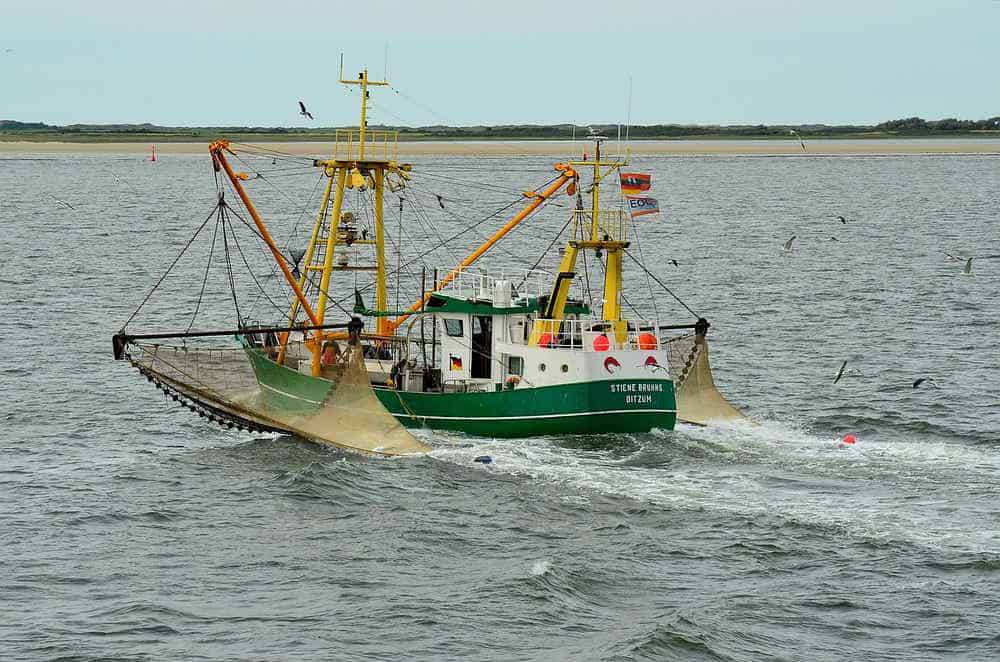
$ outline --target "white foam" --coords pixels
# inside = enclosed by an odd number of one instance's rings
[[[540,576],[546,574],[551,568],[551,563],[546,560],[540,560],[542,561],[537,561],[532,564],[530,571],[531,576]]]
[[[959,493],[970,471],[976,474],[975,482],[993,480],[1000,460],[979,449],[940,442],[867,442],[861,438],[854,447],[839,448],[839,438],[811,435],[798,426],[774,422],[755,425],[740,423],[708,427],[679,426],[677,431],[652,433],[637,459],[606,452],[559,447],[552,439],[506,440],[470,440],[471,447],[436,449],[431,455],[437,459],[471,466],[476,455],[488,454],[493,457],[492,471],[563,486],[566,500],[575,501],[589,492],[621,496],[669,508],[713,512],[744,518],[768,517],[803,525],[835,530],[838,535],[878,541],[905,541],[930,547],[974,552],[1000,549],[1000,530],[983,528],[988,513],[999,513],[981,492],[978,496]],[[642,466],[641,454],[666,454],[669,461],[656,466]],[[984,502],[978,513],[966,513],[970,499]],[[948,480],[939,480],[941,472],[956,474]],[[966,504],[957,513],[956,503]],[[651,442],[664,450],[648,447]]]

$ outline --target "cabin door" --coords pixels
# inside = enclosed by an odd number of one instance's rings
[[[472,316],[472,353],[470,369],[470,378],[490,378],[492,365],[492,316]]]

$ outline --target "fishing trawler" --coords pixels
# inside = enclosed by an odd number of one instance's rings
[[[724,418],[739,415],[714,389],[707,362],[706,319],[671,325],[625,313],[623,303],[624,260],[632,256],[629,212],[602,206],[601,183],[615,180],[626,160],[602,156],[603,136],[593,136],[592,156],[555,164],[551,182],[523,194],[522,208],[494,234],[455,265],[435,274],[429,288],[424,273],[418,294],[409,308],[390,310],[387,278],[385,200],[388,194],[405,191],[415,176],[411,165],[399,162],[397,132],[367,128],[371,88],[388,85],[387,80],[370,80],[366,70],[340,83],[361,88],[358,129],[337,129],[332,158],[313,160],[326,184],[305,250],[285,254],[276,244],[244,185],[249,176],[233,167],[234,145],[222,139],[208,146],[215,167],[238,196],[294,297],[285,318],[269,325],[240,320],[235,331],[258,387],[253,399],[228,395],[223,387],[191,388],[191,369],[154,368],[155,360],[133,361],[152,380],[207,410],[209,416],[231,424],[301,433],[301,428],[281,422],[307,419],[345,395],[339,386],[352,365],[364,370],[377,401],[401,426],[440,429],[494,437],[635,432],[673,428],[678,417],[678,387],[687,384],[688,421],[708,413]],[[566,235],[555,270],[521,269],[479,270],[475,263],[499,241],[561,193],[575,203],[557,240]],[[367,307],[360,287],[353,290],[352,322],[331,322],[331,307],[341,307],[344,293],[333,288],[339,276],[371,272],[375,307]],[[585,270],[588,253],[603,272],[597,299],[580,295],[580,272]],[[115,337],[116,356],[123,357],[130,343],[176,336],[127,334],[124,330]],[[687,330],[684,346],[662,336],[668,330]],[[367,202],[367,209],[348,208],[347,197]]]

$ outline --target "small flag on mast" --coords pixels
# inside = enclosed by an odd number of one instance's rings
[[[625,196],[631,217],[635,218],[646,215],[659,213],[659,208],[658,201],[652,197],[632,196]]]
[[[642,173],[623,173],[620,173],[620,182],[622,194],[627,196],[641,193],[650,190],[651,186],[651,175]]]

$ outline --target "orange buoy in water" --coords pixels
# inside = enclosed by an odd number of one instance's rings
[[[551,347],[554,340],[553,335],[549,332],[545,332],[539,337],[538,346],[541,347]]]
[[[607,335],[602,333],[602,334],[593,339],[593,346],[594,350],[600,352],[607,351],[610,347],[610,341]]]
[[[647,332],[639,333],[638,340],[638,347],[642,350],[655,350],[657,345],[657,340],[654,334]]]
[[[841,441],[845,444],[852,445],[856,443],[856,439],[854,435],[848,434],[844,435]]]

